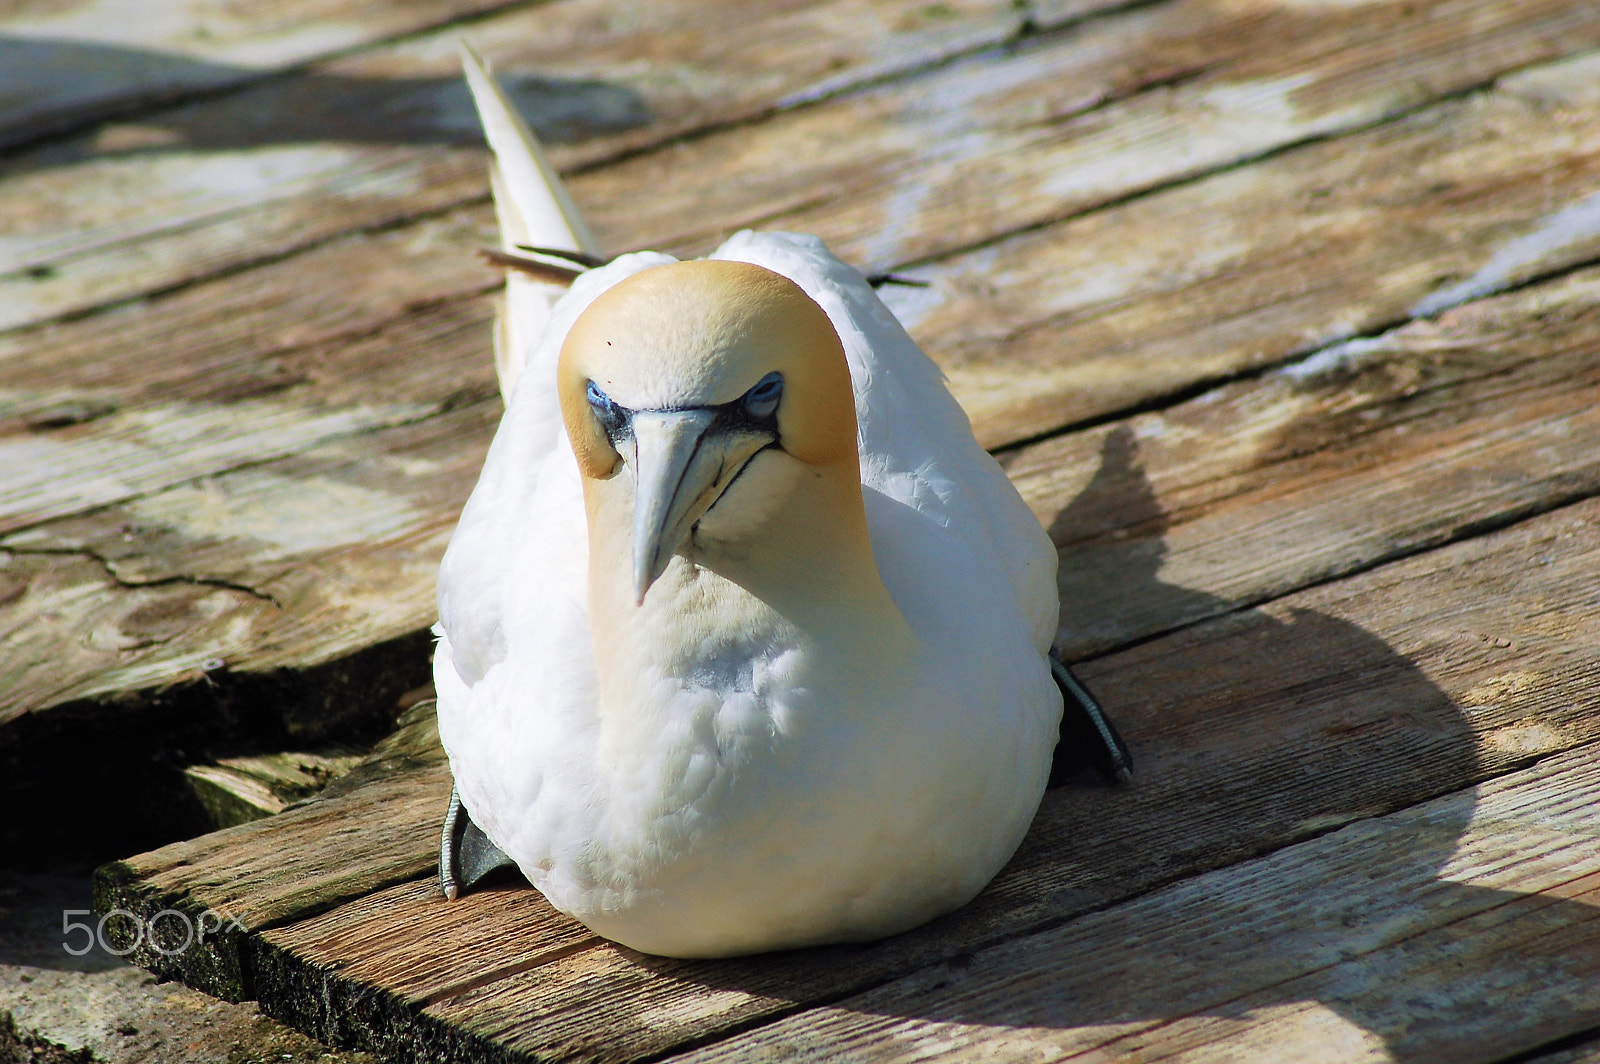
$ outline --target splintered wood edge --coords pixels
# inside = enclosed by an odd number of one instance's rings
[[[365,874],[349,874],[333,882],[321,881],[302,892],[288,908],[247,904],[228,892],[239,885],[227,871],[241,848],[252,849],[252,840],[273,839],[298,820],[316,837],[320,827],[354,819],[383,823],[383,809],[365,812],[375,794],[420,790],[423,803],[436,805],[441,820],[449,791],[448,772],[438,740],[431,699],[409,709],[397,730],[367,758],[323,793],[273,816],[99,867],[94,875],[94,910],[99,917],[118,910],[133,916],[107,919],[106,939],[133,964],[233,1002],[255,997],[247,953],[252,934],[281,923],[300,920],[397,883],[414,880],[436,870],[437,842],[432,833],[417,833],[410,851],[345,854],[345,862],[358,865],[365,858],[371,866]],[[302,874],[289,854],[282,875]],[[180,914],[156,919],[165,911]]]
[[[93,874],[93,911],[103,922],[101,933],[111,949],[128,961],[164,979],[171,979],[233,1003],[253,998],[243,956],[246,935],[237,924],[181,891],[157,891],[146,883],[140,870],[128,861],[117,861],[98,867]]]

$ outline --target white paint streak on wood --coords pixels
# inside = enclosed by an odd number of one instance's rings
[[[1558,62],[1539,66],[1505,76],[1497,82],[1497,89],[1550,106],[1600,108],[1600,52],[1589,52]]]
[[[1415,317],[1432,317],[1452,307],[1502,291],[1541,272],[1566,267],[1600,256],[1600,190],[1546,217],[1533,230],[1506,243],[1469,279],[1430,295],[1413,306],[1409,313]]]

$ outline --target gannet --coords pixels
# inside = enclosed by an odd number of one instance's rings
[[[456,784],[441,849],[441,881],[451,897],[495,864],[512,863],[556,906],[604,937],[653,955],[711,957],[879,937],[910,929],[973,899],[1019,846],[1045,790],[1070,675],[1049,653],[1058,623],[1055,548],[997,464],[979,445],[935,364],[918,348],[863,277],[810,235],[740,232],[701,261],[642,251],[604,261],[537,142],[476,56],[463,46],[463,64],[495,158],[492,183],[504,248],[493,258],[529,267],[509,274],[495,351],[507,408],[440,568],[435,672],[440,733]],[[1116,773],[1126,772],[1127,751],[1092,705],[1088,709]]]

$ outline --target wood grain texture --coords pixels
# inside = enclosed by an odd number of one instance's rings
[[[53,529],[46,545],[37,530],[8,536],[2,550],[8,601],[0,667],[11,678],[0,711],[8,721],[46,706],[198,679],[222,667],[237,673],[261,673],[333,661],[376,643],[415,634],[433,614],[433,579],[456,513],[475,477],[498,407],[486,399],[439,418],[323,445],[296,456],[224,471],[85,516]],[[478,452],[461,453],[455,445],[463,436],[480,440]]]
[[[493,935],[491,926],[457,924],[445,903],[430,895],[392,894],[389,912],[361,901],[335,909],[313,922],[267,931],[252,956],[265,1010],[325,1039],[393,1054],[475,1059],[481,1054],[617,1061],[653,1057],[786,1012],[1261,852],[1474,783],[1537,757],[1600,738],[1594,683],[1600,667],[1590,602],[1597,588],[1600,504],[1586,504],[1205,624],[1083,666],[1082,672],[1123,728],[1139,767],[1133,786],[1115,789],[1073,785],[1048,794],[1023,849],[973,905],[920,931],[870,946],[809,951],[727,962],[685,962],[648,958],[606,943],[581,947],[581,930],[567,923],[552,945]],[[450,928],[439,940],[471,934],[476,968],[454,957],[423,990],[395,975],[410,965],[388,940],[396,925]],[[545,927],[542,903],[529,891],[527,918]],[[1449,837],[1423,847],[1441,864],[1449,855]],[[500,896],[483,909],[485,920],[504,920]]]
[[[525,98],[545,105],[551,140],[570,140],[575,128],[610,140],[613,149],[658,140],[662,131],[736,118],[750,107],[786,106],[999,42],[1019,30],[1026,13],[997,0],[931,4],[876,0],[744,3],[726,6],[578,0],[515,4],[500,0],[418,0],[373,10],[331,0],[287,0],[253,5],[246,16],[224,4],[193,1],[141,5],[141,18],[117,17],[114,2],[77,0],[32,10],[12,8],[0,23],[0,147],[94,122],[265,79],[275,73],[320,62],[323,90],[377,90],[384,103],[411,102],[418,109],[460,112],[467,99],[450,91],[458,78],[448,41],[464,30],[514,75],[525,66],[540,72],[522,87]],[[1031,16],[1035,26],[1054,26],[1125,6],[1129,0],[1075,0],[1068,6]],[[409,79],[411,95],[381,89],[376,79],[398,76]],[[761,73],[738,55],[763,37]],[[336,124],[346,129],[361,117],[350,99]],[[663,128],[641,137],[637,128],[664,117]],[[404,124],[420,116],[390,106]]]
[[[1487,83],[1503,73],[1600,45],[1600,16],[1579,0],[1377,0],[1325,8],[1274,0],[1175,0],[1096,20],[1015,51],[998,49],[747,125],[814,77],[820,57],[846,54],[846,67],[870,62],[842,41],[901,37],[869,13],[840,19],[832,34],[799,34],[822,50],[791,55],[799,79],[717,113],[734,128],[686,139],[577,177],[572,194],[612,250],[645,246],[699,252],[733,229],[748,226],[816,231],[871,268],[945,254],[1314,138],[1342,133]],[[356,228],[376,227],[483,197],[483,159],[444,39],[413,49],[426,86],[407,96],[407,58],[353,60],[398,99],[356,100],[312,74],[164,118],[165,126],[106,132],[107,142],[78,141],[20,161],[0,184],[0,210],[23,218],[0,281],[0,324],[16,326],[86,310],[282,255]],[[603,131],[621,102],[593,87],[588,132]],[[728,55],[729,69],[744,69],[771,44],[752,15],[748,51]],[[602,86],[618,67],[601,54],[578,82]],[[707,42],[665,32],[654,36],[691,50]],[[595,161],[576,143],[557,162]],[[581,107],[567,135],[586,144]],[[394,129],[373,129],[374,116],[393,113]],[[913,67],[929,59],[907,38]],[[640,87],[638,109],[651,115],[648,89]],[[132,184],[142,189],[136,200],[115,193]]]
[[[1600,21],[1589,8],[1547,0],[1534,4],[1463,0],[1420,4],[1376,0],[1332,5],[1258,0],[1189,0],[1140,8],[1009,52],[993,53],[775,118],[755,130],[730,130],[584,174],[574,189],[599,231],[614,246],[637,246],[620,235],[641,232],[672,249],[700,250],[741,226],[816,232],[871,269],[932,258],[1239,163],[1308,139],[1342,134],[1487,84],[1509,71],[1562,58],[1600,44]],[[703,229],[663,239],[687,217],[702,219]],[[641,202],[639,187],[663,190]]]
[[[972,0],[934,5],[893,0],[857,0],[647,4],[559,0],[331,61],[240,93],[116,124],[18,157],[0,171],[0,214],[12,220],[0,250],[0,327],[31,323],[182,284],[285,254],[358,229],[376,229],[486,197],[486,152],[459,66],[456,41],[465,34],[490,57],[565,169],[715,126],[726,126],[1001,42],[1019,30],[1023,16],[1004,0]]]
[[[927,289],[890,292],[898,310],[944,369],[983,443],[996,447],[1038,435],[1316,350],[1594,259],[1600,248],[1589,214],[1594,208],[1598,107],[1529,96],[1516,78],[1493,91],[1438,107],[1391,125],[1314,145],[911,271],[932,283]],[[1559,62],[1539,69],[1554,79],[1586,66]]]
[[[1153,895],[916,975],[853,999],[797,1015],[685,1058],[694,1060],[836,1059],[902,1061],[947,1057],[1001,1061],[1057,1059],[1070,1055],[1136,1060],[1495,1061],[1589,1027],[1600,1017],[1600,842],[1592,828],[1600,805],[1600,751],[1592,745],[1486,784],[1170,887]]]

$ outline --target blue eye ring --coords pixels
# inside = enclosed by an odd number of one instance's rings
[[[594,380],[588,380],[586,387],[586,397],[597,418],[609,437],[614,438],[625,431],[629,419],[627,411],[618,405],[598,387]]]
[[[781,401],[784,385],[784,379],[780,373],[772,372],[764,377],[744,395],[743,402],[746,411],[754,417],[763,418],[771,417],[776,411]]]

